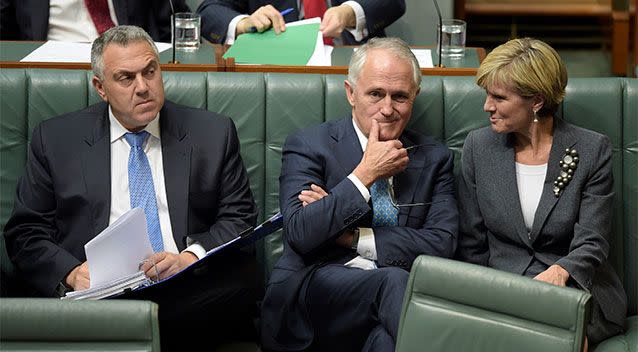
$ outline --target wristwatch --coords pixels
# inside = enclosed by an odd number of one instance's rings
[[[358,247],[359,239],[360,235],[360,231],[358,227],[356,227],[351,229],[352,233],[353,231],[353,238],[352,242],[351,247],[352,250],[357,251]]]
[[[69,292],[74,291],[72,287],[68,286],[64,281],[60,281],[57,286],[55,292],[56,293],[58,297],[63,297]]]

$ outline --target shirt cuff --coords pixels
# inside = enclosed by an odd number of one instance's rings
[[[206,251],[203,246],[198,243],[194,243],[190,245],[183,251],[187,251],[192,253],[199,259],[203,259],[206,255]]]
[[[364,258],[375,261],[377,260],[377,255],[376,246],[373,228],[359,227],[359,241],[357,247],[357,253]]]
[[[346,177],[355,185],[355,186],[363,197],[366,202],[366,203],[370,201],[371,196],[369,191],[365,185],[359,180],[357,176],[352,173]]]
[[[342,4],[350,7],[354,10],[356,20],[355,24],[355,28],[351,29],[350,28],[346,28],[347,31],[351,33],[356,41],[361,41],[369,35],[367,28],[366,23],[365,13],[362,6],[358,2],[354,1],[347,1]]]
[[[235,36],[236,30],[237,25],[239,21],[247,17],[249,17],[249,15],[238,15],[232,19],[228,26],[228,32],[227,30],[226,40],[224,44],[231,45],[233,44],[236,38]]]

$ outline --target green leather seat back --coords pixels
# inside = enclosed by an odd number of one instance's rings
[[[590,294],[579,290],[554,286],[510,273],[452,260],[428,256],[419,256],[413,266],[405,296],[397,343],[397,352],[428,351],[444,352],[469,351],[519,351],[570,352],[576,350],[585,333],[584,328]]]
[[[629,298],[628,312],[631,316],[638,314],[638,190],[638,79],[623,80],[624,91],[623,100],[623,138],[622,142],[623,164],[623,177],[622,190],[623,198],[622,207],[624,224],[623,229],[624,240],[622,244],[623,256],[622,266],[624,267],[624,287]],[[635,336],[636,345],[638,347],[638,337]],[[634,321],[634,326],[638,326],[638,321]]]
[[[158,305],[149,301],[111,300],[97,301],[61,301],[57,299],[35,299],[3,298],[0,302],[0,342],[3,351],[25,351],[29,350],[72,351],[159,351]]]
[[[0,127],[0,226],[3,226],[12,212],[15,195],[15,186],[19,177],[22,173],[26,160],[27,146],[26,142],[28,130],[26,117],[27,103],[27,78],[24,70],[0,70]],[[0,241],[0,265],[2,269],[0,276],[0,294],[5,295],[9,294],[9,287],[13,281],[13,266],[7,255],[3,237]]]

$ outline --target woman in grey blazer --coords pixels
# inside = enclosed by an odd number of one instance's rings
[[[463,260],[523,275],[559,286],[570,286],[591,292],[594,299],[590,323],[587,328],[588,340],[594,343],[621,332],[626,313],[626,296],[617,275],[607,261],[612,214],[613,186],[611,158],[612,150],[609,139],[604,135],[569,124],[555,116],[558,107],[564,98],[567,76],[564,64],[554,49],[539,40],[526,38],[511,40],[492,51],[480,65],[476,81],[488,94],[483,108],[489,115],[491,126],[473,131],[466,137],[462,157],[462,171],[459,187],[461,228],[458,255]]]

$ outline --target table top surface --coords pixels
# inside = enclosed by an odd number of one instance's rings
[[[236,64],[231,60],[222,59],[221,55],[225,51],[223,46],[204,43],[194,52],[176,51],[177,64],[170,63],[172,59],[172,48],[160,53],[160,61],[164,70],[183,71],[217,71],[240,72],[276,72],[299,73],[325,73],[346,74],[347,66],[353,51],[353,46],[336,46],[332,53],[332,66],[288,66],[266,65],[244,65]],[[44,42],[22,41],[0,41],[0,68],[33,68],[90,69],[90,64],[86,63],[32,62],[20,62],[20,60],[39,47]],[[466,48],[464,57],[457,59],[443,58],[442,63],[444,67],[422,68],[422,74],[474,75],[478,67],[485,56],[485,50],[481,48],[471,48]],[[433,50],[432,56],[433,62],[437,63],[438,57],[435,50]],[[418,46],[413,48],[424,48],[433,49],[429,47]]]

